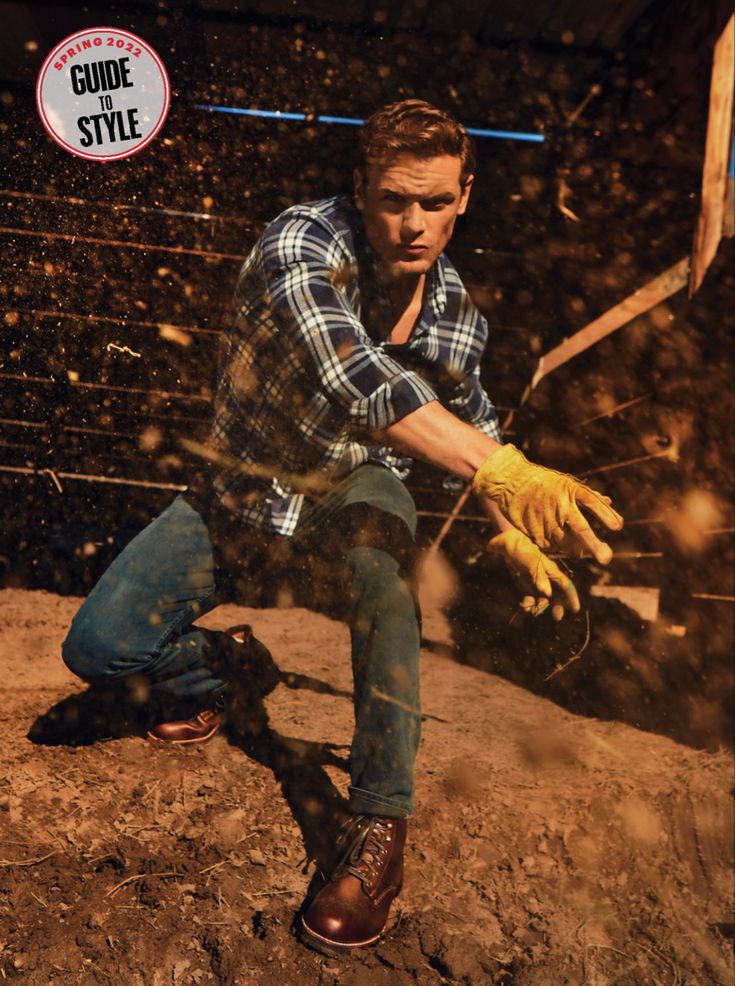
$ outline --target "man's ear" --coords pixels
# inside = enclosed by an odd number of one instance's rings
[[[356,207],[361,211],[364,207],[365,178],[363,171],[358,167],[356,167],[353,172],[354,190],[354,198]]]
[[[458,216],[465,213],[468,203],[472,184],[474,179],[474,175],[468,175],[461,193],[460,202],[457,212]]]

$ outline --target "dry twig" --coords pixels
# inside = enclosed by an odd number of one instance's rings
[[[174,871],[169,872],[151,873],[145,873],[133,875],[120,882],[113,887],[105,894],[105,899],[112,896],[125,886],[133,882],[141,879],[152,878],[180,877],[184,875]]]
[[[555,669],[548,675],[543,680],[548,681],[568,668],[573,663],[579,660],[589,644],[590,640],[590,625],[589,610],[585,610],[586,626],[586,635],[585,640],[580,650],[571,657],[562,665],[557,665]]]
[[[26,860],[17,861],[0,859],[0,866],[3,867],[13,867],[11,866],[23,867],[36,865],[48,859],[57,854],[60,850],[54,850],[43,856]]]

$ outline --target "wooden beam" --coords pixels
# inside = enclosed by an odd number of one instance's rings
[[[547,375],[632,320],[679,291],[688,282],[690,258],[686,257],[580,330],[540,358],[535,372],[530,383],[525,389],[520,399],[518,408],[510,410],[503,423],[502,430],[507,433],[517,411],[525,404],[540,381]]]
[[[702,182],[701,207],[694,238],[689,293],[690,298],[700,287],[706,272],[717,251],[722,234],[728,178],[727,174],[733,114],[733,94],[735,87],[735,13],[731,17],[715,45],[710,90],[707,131]]]
[[[540,358],[538,366],[531,383],[531,389],[535,388],[541,379],[571,359],[592,346],[636,317],[646,312],[678,291],[686,284],[689,271],[689,258],[685,257],[676,264],[632,294]]]

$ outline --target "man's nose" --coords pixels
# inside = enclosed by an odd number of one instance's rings
[[[410,240],[421,234],[425,230],[424,214],[419,203],[414,203],[407,207],[403,214],[401,232],[403,239]]]

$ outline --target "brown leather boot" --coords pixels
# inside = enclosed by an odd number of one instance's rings
[[[202,710],[191,718],[160,723],[147,732],[148,739],[181,745],[201,743],[213,737],[223,723],[224,702],[220,702],[215,707]]]
[[[228,691],[211,707],[200,711],[189,718],[163,722],[148,730],[147,735],[151,740],[183,745],[201,743],[213,737],[227,719],[230,724],[249,732],[258,731],[258,700],[272,691],[280,680],[280,673],[268,649],[254,637],[251,626],[242,624],[224,630],[234,643],[222,645],[222,635],[204,629],[205,635],[212,638],[222,666],[221,675],[229,682]]]
[[[377,816],[358,815],[350,822],[341,842],[347,847],[329,882],[316,896],[300,919],[298,936],[307,945],[327,955],[341,954],[376,942],[385,929],[391,905],[401,888],[403,877],[403,853],[407,830],[407,820]]]

